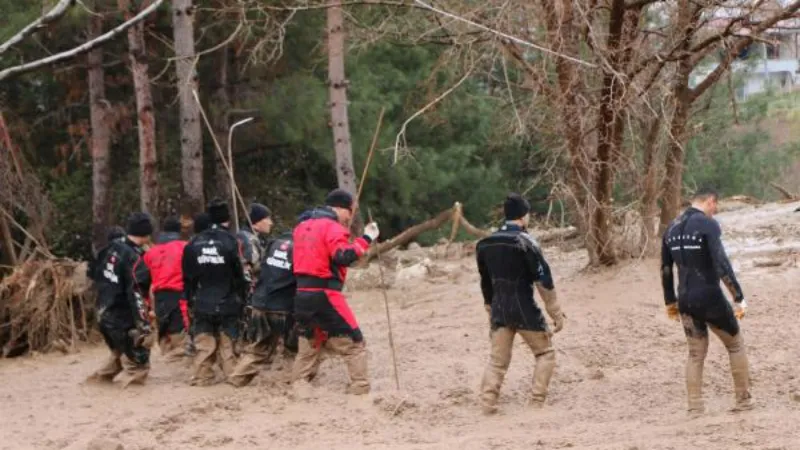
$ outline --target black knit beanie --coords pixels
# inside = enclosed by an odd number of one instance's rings
[[[126,230],[119,226],[113,226],[108,229],[107,234],[107,241],[110,242],[126,235]]]
[[[504,203],[504,212],[506,220],[516,220],[520,219],[530,211],[530,204],[520,195],[516,193],[510,193],[507,197]]]
[[[326,206],[343,208],[346,209],[352,209],[353,205],[353,198],[351,194],[344,190],[340,189],[335,189],[326,196],[325,203]]]
[[[197,234],[201,233],[206,230],[212,225],[210,215],[204,212],[200,213],[194,217],[194,233]]]
[[[174,217],[169,217],[164,220],[163,225],[163,232],[181,233],[181,224],[178,218]]]
[[[127,222],[126,233],[131,236],[140,237],[144,237],[152,235],[153,231],[153,226],[151,218],[147,213],[137,212],[130,215]]]
[[[219,199],[215,199],[208,205],[207,212],[213,224],[221,224],[230,221],[230,215],[227,202],[223,201]]]
[[[253,203],[250,207],[250,213],[249,215],[251,223],[255,224],[271,216],[271,211],[267,207],[262,204],[257,203]]]

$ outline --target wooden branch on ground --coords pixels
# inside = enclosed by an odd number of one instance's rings
[[[425,232],[437,229],[452,218],[458,204],[452,207],[439,213],[437,216],[422,223],[409,228],[393,238],[389,240],[371,247],[365,256],[367,260],[374,258],[378,252],[383,253],[395,248],[406,244],[410,242],[419,235]]]
[[[797,195],[793,194],[786,189],[777,184],[771,181],[770,185],[775,189],[781,193],[785,200],[793,201],[798,199],[799,197]]]
[[[49,12],[35,20],[1,45],[0,46],[0,54],[5,53],[9,48],[18,43],[42,27],[54,22],[66,14],[70,7],[74,6],[76,0],[60,0]]]
[[[129,28],[135,25],[157,10],[164,2],[164,0],[155,0],[151,5],[144,9],[135,16],[110,31],[72,49],[21,65],[10,67],[0,71],[0,82],[10,77],[35,70],[42,67],[66,60],[91,50],[106,43],[124,32]]]

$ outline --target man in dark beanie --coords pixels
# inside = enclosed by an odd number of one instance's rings
[[[194,236],[185,248],[182,261],[184,288],[184,297],[188,302],[192,311],[196,353],[191,384],[202,386],[215,383],[214,364],[218,360],[226,377],[231,374],[236,364],[234,345],[239,333],[239,321],[248,285],[242,266],[240,247],[236,238],[227,228],[230,217],[227,204],[219,200],[213,200],[207,210],[213,224],[210,228]]]
[[[258,203],[254,203],[250,206],[249,219],[252,229],[249,224],[242,227],[237,233],[237,237],[242,245],[242,251],[244,258],[244,266],[251,280],[256,280],[261,267],[261,262],[264,251],[264,239],[271,231],[273,224],[270,210],[264,205]]]
[[[211,224],[211,219],[208,213],[202,212],[195,216],[193,220],[194,224],[193,229],[194,234],[198,234],[206,230],[211,227],[212,223]]]
[[[148,250],[144,257],[144,261],[151,273],[152,279],[151,291],[158,328],[158,338],[161,351],[168,361],[173,361],[185,356],[184,347],[188,340],[188,313],[186,301],[183,297],[182,255],[187,242],[180,238],[181,224],[177,218],[171,217],[163,221],[163,230],[158,239],[158,244]]]
[[[144,384],[149,371],[149,349],[152,345],[152,336],[150,327],[148,310],[145,299],[150,290],[150,273],[143,261],[144,247],[150,240],[153,229],[152,221],[149,215],[142,213],[133,213],[128,220],[126,230],[126,237],[115,239],[99,253],[96,271],[94,278],[97,291],[97,314],[100,331],[112,354],[105,364],[87,380],[93,382],[112,382],[115,377],[122,372],[124,376],[123,387],[133,383]]]
[[[320,363],[320,351],[323,346],[344,358],[349,373],[350,381],[346,392],[359,395],[369,393],[370,387],[364,338],[357,321],[342,292],[347,273],[347,267],[356,262],[379,236],[378,226],[374,222],[366,225],[364,236],[356,238],[351,244],[348,228],[355,208],[353,197],[345,191],[337,189],[327,195],[324,206],[303,214],[303,220],[294,228],[292,264],[297,284],[297,293],[294,306],[299,338],[298,353],[294,364],[292,378],[301,394],[309,388],[308,382],[315,377]]]
[[[500,388],[510,363],[514,338],[518,333],[531,349],[536,359],[531,406],[543,407],[555,364],[555,354],[550,337],[563,328],[565,318],[557,301],[553,279],[548,265],[537,242],[526,231],[529,221],[530,204],[517,193],[508,194],[504,204],[505,223],[499,230],[477,244],[477,260],[485,309],[490,318],[491,336],[491,356],[483,377],[481,389],[481,402],[485,414],[495,414]],[[533,285],[541,295],[547,314],[555,321],[552,332],[545,320],[541,305],[534,300]]]

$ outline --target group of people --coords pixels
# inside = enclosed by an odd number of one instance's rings
[[[343,357],[349,373],[348,393],[364,394],[370,391],[364,336],[342,292],[349,267],[361,258],[380,234],[376,223],[366,225],[364,235],[351,240],[349,226],[357,207],[351,194],[339,189],[329,192],[323,206],[303,212],[293,230],[264,241],[273,226],[268,207],[253,203],[249,212],[250,226],[234,234],[229,228],[230,216],[226,202],[215,200],[194,220],[195,234],[188,242],[180,240],[180,222],[166,219],[157,245],[148,246],[154,228],[148,214],[132,213],[125,231],[115,230],[108,246],[101,250],[89,271],[97,287],[97,311],[100,330],[111,352],[108,361],[89,378],[108,383],[121,373],[123,384],[144,383],[149,369],[149,355],[156,336],[167,359],[193,355],[192,385],[208,385],[216,382],[215,365],[219,365],[227,383],[237,386],[248,385],[280,348],[294,356],[290,380],[299,388],[307,387],[318,371],[322,348]],[[482,294],[490,326],[491,353],[481,384],[480,400],[484,414],[495,414],[502,381],[510,364],[514,338],[518,333],[535,355],[531,404],[540,408],[545,402],[556,363],[553,335],[563,329],[566,318],[557,298],[552,272],[536,240],[526,231],[530,220],[530,204],[518,194],[509,194],[504,203],[505,222],[497,231],[477,243],[476,256]],[[702,371],[708,345],[708,328],[722,340],[730,355],[738,411],[751,408],[748,364],[738,320],[744,316],[746,302],[721,242],[721,229],[712,216],[717,212],[718,193],[703,189],[694,196],[692,204],[664,233],[662,250],[662,280],[668,318],[682,321],[690,353],[685,375],[690,413],[702,413]],[[721,291],[721,280],[735,298],[732,306]],[[154,310],[158,333],[151,329],[149,311]],[[678,295],[674,290],[673,265],[678,267]],[[547,323],[545,311],[554,324]]]
[[[370,392],[364,339],[358,324],[342,293],[348,267],[357,261],[380,235],[377,223],[366,224],[364,235],[351,242],[349,228],[357,206],[349,192],[337,189],[327,195],[324,205],[303,212],[293,230],[266,240],[273,226],[270,210],[262,204],[252,203],[248,217],[249,226],[234,233],[230,228],[230,214],[227,203],[214,199],[203,213],[194,218],[194,236],[187,241],[181,239],[181,223],[176,219],[166,219],[155,245],[150,245],[154,228],[151,216],[144,213],[132,213],[124,230],[115,227],[109,234],[109,244],[98,252],[88,271],[97,290],[97,314],[99,329],[111,353],[105,364],[89,377],[90,382],[111,382],[119,376],[124,386],[145,383],[150,367],[150,351],[156,340],[167,361],[193,356],[191,385],[204,386],[217,383],[216,367],[220,368],[226,382],[236,386],[247,386],[280,349],[295,355],[291,380],[300,384],[307,383],[317,374],[322,347],[344,357],[352,380],[347,391],[358,394]]]

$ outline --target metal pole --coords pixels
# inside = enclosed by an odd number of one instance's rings
[[[233,132],[236,127],[247,123],[253,120],[253,116],[234,123],[230,128],[228,135],[228,164],[231,172],[230,183],[231,201],[233,208],[233,225],[232,230],[234,233],[239,230],[238,211],[235,195],[235,182],[233,174],[232,144],[232,138]]]

